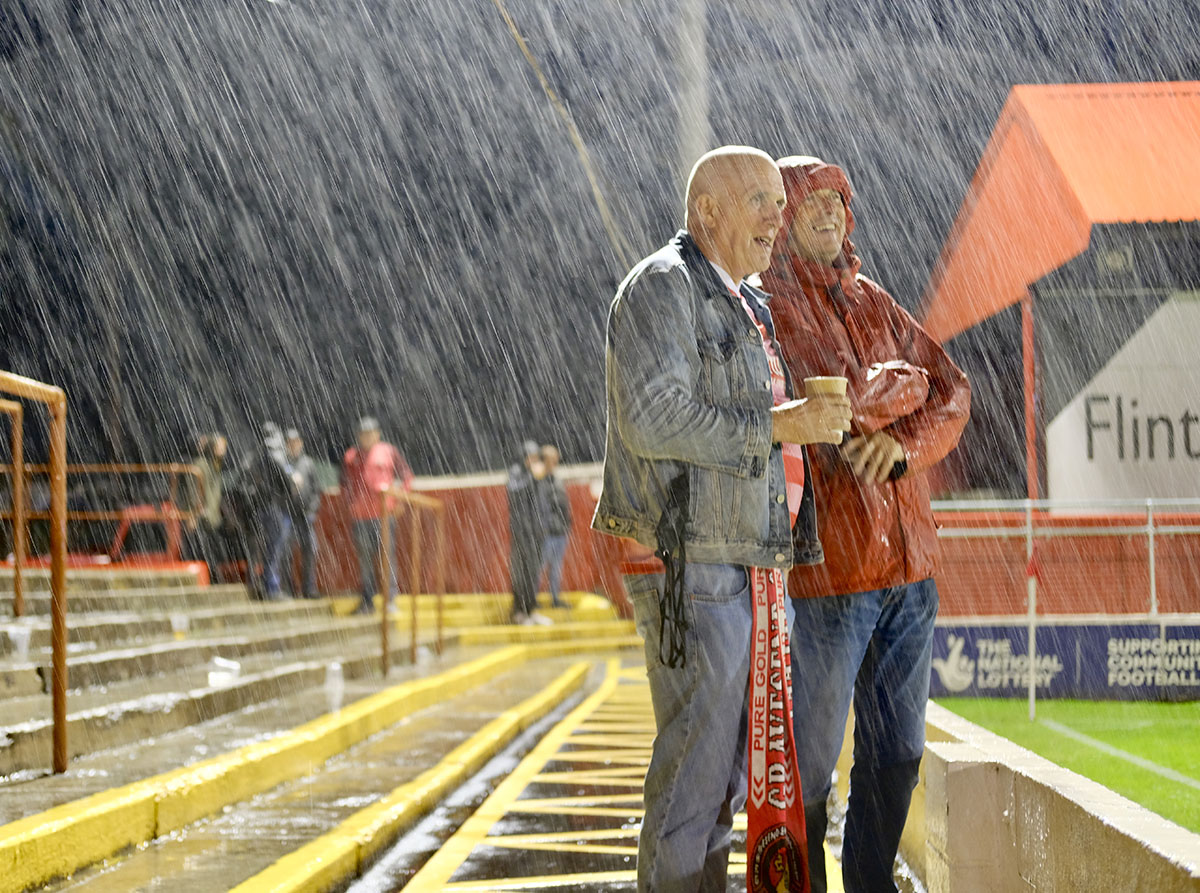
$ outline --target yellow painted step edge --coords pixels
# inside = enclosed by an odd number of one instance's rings
[[[395,686],[290,731],[209,760],[70,802],[0,827],[0,892],[18,893],[104,859],[124,849],[164,835],[291,778],[300,777],[331,757],[413,712],[481,683],[531,658],[544,655],[544,649],[511,645],[432,677]]]
[[[295,893],[336,889],[362,872],[373,856],[391,843],[408,827],[473,774],[523,730],[544,715],[584,681],[590,669],[589,662],[577,663],[541,692],[500,715],[429,770],[391,792],[383,800],[350,816],[335,828],[288,855],[232,889],[231,893]]]
[[[495,645],[503,643],[532,643],[553,640],[565,640],[576,641],[583,638],[599,640],[620,641],[636,636],[633,623],[629,621],[605,621],[607,622],[562,624],[551,626],[505,626],[464,628],[459,631],[459,644],[463,646],[482,645]]]

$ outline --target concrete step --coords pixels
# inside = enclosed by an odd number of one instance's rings
[[[67,601],[68,611],[73,615],[96,612],[126,612],[143,613],[186,610],[193,608],[211,608],[247,602],[250,598],[242,584],[222,584],[211,586],[178,586],[167,588],[138,588],[103,590],[82,590],[68,593]],[[32,616],[46,616],[50,614],[50,596],[47,591],[25,595],[25,614]],[[0,616],[12,617],[12,594],[0,594]]]
[[[323,703],[328,699],[324,690],[329,664],[340,662],[344,681],[363,680],[380,674],[379,640],[368,633],[309,651],[302,660],[282,664],[275,654],[244,657],[238,678],[211,685],[207,666],[189,667],[148,680],[140,679],[68,696],[68,753],[71,758],[135,742],[144,741],[253,706],[306,691]],[[4,727],[0,727],[0,776],[42,771],[51,764],[53,741],[52,705],[48,695],[12,699],[6,703]],[[409,659],[408,642],[391,644],[390,656],[394,666],[403,667]],[[420,637],[421,649],[433,649],[432,638]]]
[[[511,740],[517,728],[529,726],[565,697],[576,697],[571,689],[544,697],[551,688],[559,689],[570,659],[531,661],[427,707],[362,740],[303,773],[224,808],[203,821],[179,828],[75,873],[68,881],[52,881],[44,890],[143,890],[149,884],[190,893],[221,893],[256,876],[318,836],[333,831],[369,806],[391,805],[388,819],[358,834],[371,841],[373,852],[429,811],[451,791],[468,780]],[[269,881],[249,880],[250,889],[344,889],[348,878],[341,859],[336,872],[325,859],[317,859],[336,880],[328,885],[297,873],[294,884],[275,886]],[[461,822],[499,777],[494,775],[473,788],[474,800],[440,816],[439,825]],[[356,847],[351,848],[351,878],[358,861]],[[590,676],[583,681],[583,693],[596,684]],[[515,759],[498,771],[508,771]]]
[[[67,657],[69,687],[76,689],[109,684],[123,680],[149,676],[209,662],[215,657],[237,660],[254,654],[299,652],[336,643],[359,634],[378,630],[378,618],[356,616],[344,618],[311,619],[295,624],[268,627],[243,636],[203,637],[192,636],[187,639],[155,642]],[[48,649],[31,650],[28,662],[0,661],[0,697],[26,695],[49,690],[51,677],[50,656]]]
[[[67,587],[69,592],[105,592],[129,589],[164,588],[196,586],[196,575],[186,570],[142,570],[126,568],[113,569],[101,565],[93,568],[70,568],[67,572]],[[39,592],[48,593],[50,589],[50,570],[46,567],[22,567],[23,588],[26,595]],[[13,570],[11,566],[0,566],[0,593],[11,595],[13,588]]]
[[[216,608],[165,613],[139,614],[130,612],[70,614],[68,621],[68,643],[83,645],[89,643],[101,649],[115,643],[174,639],[176,627],[186,624],[185,634],[195,635],[201,632],[252,627],[332,617],[332,608],[327,600],[297,600],[285,602],[244,602]],[[0,657],[17,655],[19,640],[26,639],[30,652],[51,646],[51,619],[45,615],[32,615],[18,620],[0,622]]]

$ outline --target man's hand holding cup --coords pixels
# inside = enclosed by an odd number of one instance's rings
[[[841,444],[844,433],[850,430],[852,415],[850,403],[846,393],[847,380],[843,377],[823,376],[804,379],[806,397],[781,404],[772,410],[773,440],[777,442]]]

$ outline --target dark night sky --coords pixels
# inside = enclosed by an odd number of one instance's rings
[[[626,270],[608,240],[574,145],[491,0],[214,0],[204,4],[139,0],[0,0],[0,288],[0,368],[63,383],[70,391],[75,457],[167,460],[188,454],[193,432],[217,427],[245,438],[250,420],[269,418],[305,429],[317,454],[338,455],[358,414],[375,413],[421,474],[501,467],[524,435],[560,442],[567,462],[599,460],[603,443],[602,323],[612,291]],[[833,0],[802,4],[709,0],[708,22],[712,144],[748,142],[775,154],[817,154],[846,166],[858,191],[856,239],[868,273],[914,309],[1011,83],[1196,79],[1200,61],[1183,2],[1153,16],[1131,2]],[[621,0],[513,0],[508,10],[575,121],[624,240],[642,255],[665,241],[679,224],[674,4]],[[120,382],[116,404],[102,393],[111,380]],[[120,425],[100,421],[115,406]]]

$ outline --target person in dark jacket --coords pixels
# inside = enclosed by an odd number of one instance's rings
[[[541,562],[543,537],[542,520],[539,508],[539,496],[545,472],[538,444],[533,441],[524,441],[521,458],[510,467],[507,488],[510,535],[510,582],[513,594],[511,622],[523,624],[536,621],[536,589]]]
[[[554,445],[542,445],[540,453],[545,475],[540,483],[539,496],[539,512],[542,522],[543,537],[539,578],[542,570],[546,572],[552,607],[562,607],[561,592],[562,571],[571,523],[570,507],[565,487],[556,474],[560,459],[559,451]]]
[[[284,564],[282,578],[285,588],[293,595],[297,594],[291,566],[293,547],[298,544],[301,558],[300,593],[305,599],[319,598],[316,586],[316,565],[317,549],[316,518],[322,496],[316,477],[316,468],[313,459],[305,453],[303,440],[298,429],[288,429],[285,436],[286,458],[295,490],[287,502],[287,511],[291,534],[283,548],[282,559]]]
[[[252,489],[257,525],[255,540],[254,558],[261,566],[259,587],[254,594],[268,601],[279,601],[288,599],[281,590],[280,567],[283,551],[290,537],[291,527],[289,507],[295,500],[295,485],[290,473],[282,432],[274,422],[265,422],[262,427],[263,437],[262,444],[251,468]]]
[[[938,543],[924,472],[954,448],[969,416],[970,390],[965,374],[882,287],[859,274],[861,263],[848,236],[853,229],[850,182],[841,168],[809,156],[780,160],[788,202],[770,268],[763,275],[784,359],[794,376],[845,376],[854,412],[851,438],[839,447],[811,447],[817,510],[822,523],[823,565],[792,568],[787,585],[797,610],[791,642],[794,729],[803,794],[813,892],[826,890],[823,850],[827,799],[852,696],[855,714],[854,757],[842,855],[844,889],[850,893],[894,890],[893,865],[923,750],[933,628],[939,600],[933,578]]]

